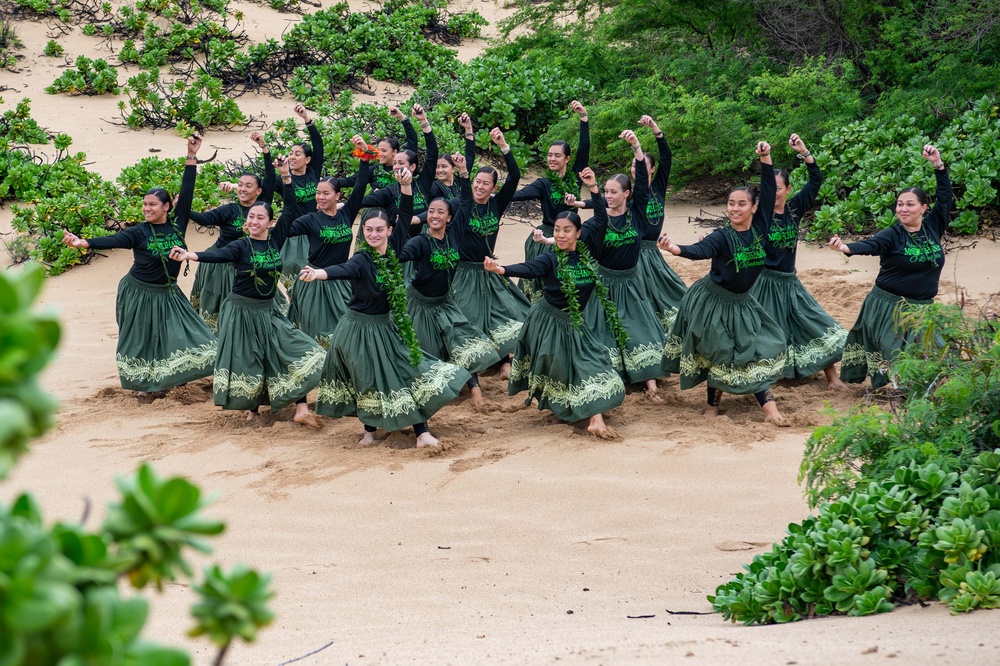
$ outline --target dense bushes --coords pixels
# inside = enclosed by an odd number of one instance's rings
[[[49,94],[64,93],[72,95],[97,95],[108,94],[117,95],[120,89],[117,80],[117,70],[102,59],[93,60],[81,55],[75,61],[76,69],[69,69],[61,75],[49,86],[44,90]]]

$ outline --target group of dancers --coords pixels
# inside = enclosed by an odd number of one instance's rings
[[[545,175],[519,190],[520,171],[500,128],[489,133],[508,171],[502,185],[493,166],[477,166],[472,120],[464,113],[458,119],[465,142],[464,154],[442,155],[427,116],[418,104],[411,109],[426,145],[422,160],[414,123],[393,106],[406,140],[385,136],[374,147],[355,135],[358,172],[343,177],[323,176],[323,139],[302,104],[294,106],[311,139],[273,157],[260,132],[250,135],[263,154],[264,176],[249,173],[221,186],[238,200],[206,212],[191,211],[201,136],[189,137],[182,186],[176,198],[160,187],[145,193],[143,222],[111,236],[83,239],[66,231],[63,242],[79,249],[130,248],[135,262],[118,287],[116,314],[119,330],[117,364],[122,386],[144,396],[211,375],[215,404],[254,417],[262,404],[274,411],[295,404],[294,421],[320,429],[325,417],[357,416],[365,428],[361,444],[373,444],[381,434],[412,426],[418,446],[438,446],[426,421],[467,387],[473,403],[483,404],[477,373],[497,365],[511,395],[522,393],[565,423],[588,420],[588,431],[599,438],[613,435],[602,415],[622,403],[628,384],[640,385],[653,403],[662,403],[656,380],[679,373],[681,389],[707,384],[706,416],[717,415],[723,393],[754,395],[769,422],[785,424],[770,389],[780,379],[823,374],[834,389],[869,378],[876,389],[891,383],[893,358],[913,338],[897,327],[896,308],[929,303],[936,295],[944,258],[940,240],[949,220],[952,197],[947,171],[936,148],[924,145],[922,155],[935,169],[937,184],[933,209],[921,189],[909,186],[897,196],[897,223],[867,240],[847,244],[835,236],[829,246],[838,252],[881,256],[881,269],[853,327],[848,333],[827,314],[795,276],[798,225],[817,197],[823,174],[803,140],[793,133],[788,143],[808,170],[808,182],[793,196],[788,171],[773,169],[769,143],[757,143],[761,187],[737,187],[728,194],[725,224],[693,245],[676,245],[664,230],[664,203],[672,159],[671,148],[652,117],[638,119],[656,138],[656,156],[644,151],[633,129],[620,132],[634,155],[629,168],[599,184],[591,168],[587,109],[573,101],[581,126],[575,155],[564,140],[549,146]],[[509,204],[538,199],[543,219],[525,242],[525,262],[504,265],[495,258],[496,237]],[[709,274],[687,287],[662,254],[712,262]],[[186,250],[185,235],[189,222],[220,229],[216,244],[202,253]],[[175,284],[182,262],[199,263],[190,301]],[[276,194],[283,202],[277,220],[270,205]],[[582,222],[578,209],[593,208],[593,218]],[[315,413],[306,396],[316,388]]]

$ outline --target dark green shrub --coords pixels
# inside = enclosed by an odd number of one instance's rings
[[[81,55],[75,60],[76,69],[68,69],[44,90],[49,94],[65,93],[72,95],[95,95],[108,94],[117,95],[120,89],[117,80],[117,70],[102,59],[93,60]]]

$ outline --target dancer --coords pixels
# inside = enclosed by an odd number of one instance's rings
[[[290,185],[283,182],[277,183],[277,193],[284,197],[284,187],[293,187],[295,208],[291,213],[291,220],[316,211],[316,190],[324,165],[324,145],[322,137],[303,104],[295,104],[294,111],[304,121],[311,143],[297,143],[290,148],[287,160],[291,177]],[[308,259],[308,238],[304,236],[297,236],[285,242],[281,250],[284,281],[290,289],[301,267]]]
[[[431,199],[442,198],[448,200],[460,198],[460,188],[455,179],[457,169],[453,159],[450,155],[440,155],[437,160],[436,177],[431,189]],[[465,144],[464,154],[465,160],[465,169],[472,171],[476,150],[475,136],[473,131],[471,119],[467,113],[461,113],[457,120],[462,129],[462,134]]]
[[[332,266],[346,262],[350,253],[353,223],[360,209],[369,180],[369,161],[362,158],[351,194],[342,208],[338,208],[342,200],[338,180],[331,177],[320,178],[316,191],[317,210],[292,221],[287,237],[306,236],[309,244],[308,264],[314,266]],[[292,290],[289,318],[295,325],[325,347],[329,347],[330,337],[339,320],[347,311],[351,295],[349,286],[341,281],[321,281],[317,282],[304,282]],[[359,135],[352,140],[357,148],[363,150],[368,146]],[[290,190],[285,193],[285,207],[294,206],[289,200]],[[288,165],[280,167],[283,178],[288,172]]]
[[[357,415],[366,431],[358,443],[366,447],[375,443],[378,428],[392,432],[413,425],[417,447],[436,447],[440,442],[428,432],[426,421],[443,406],[455,398],[471,376],[463,369],[422,353],[406,308],[406,294],[396,253],[389,245],[394,230],[405,229],[411,214],[412,197],[411,174],[406,173],[398,219],[394,226],[381,208],[372,210],[362,224],[366,242],[346,263],[321,269],[306,266],[301,270],[300,280],[351,280],[353,293],[349,312],[341,319],[334,333],[318,395],[317,412],[333,417]],[[403,234],[392,243],[397,247]]]
[[[275,173],[269,148],[260,132],[252,132],[250,138],[261,148],[264,165],[264,179],[250,172],[241,175],[237,183],[219,183],[224,191],[237,193],[237,201],[200,213],[192,210],[190,220],[201,227],[219,227],[219,237],[210,249],[220,249],[229,243],[245,236],[244,227],[249,207],[258,200],[271,204],[275,188]],[[192,304],[213,331],[217,331],[218,316],[222,303],[232,290],[235,273],[231,263],[209,263],[197,267],[190,298]],[[287,306],[287,302],[278,304]]]
[[[764,238],[768,235],[776,188],[769,144],[760,141],[755,148],[761,164],[760,202],[749,187],[739,187],[730,192],[727,207],[728,225],[716,230],[694,245],[677,246],[663,233],[658,246],[674,255],[695,260],[712,259],[710,273],[693,284],[682,301],[676,321],[668,335],[663,370],[680,374],[681,389],[688,389],[707,381],[708,401],[704,414],[710,417],[717,416],[722,393],[753,394],[765,413],[765,420],[780,426],[785,425],[769,387],[782,375],[786,359],[785,335],[780,327],[749,293],[765,262]]]
[[[566,203],[566,195],[579,196],[581,187],[577,176],[590,162],[590,141],[588,115],[585,107],[575,99],[569,107],[580,116],[580,134],[576,157],[570,169],[571,149],[569,144],[561,140],[553,142],[548,149],[547,158],[547,168],[545,176],[536,180],[519,191],[513,196],[513,201],[539,200],[542,210],[542,224],[535,229],[541,230],[545,237],[551,238],[555,218],[559,213],[572,209]],[[528,298],[533,301],[541,297],[543,285],[541,281],[521,280],[518,285]],[[525,243],[525,260],[529,260],[547,250],[549,246],[532,241],[535,234],[530,234]]]
[[[83,239],[67,231],[62,240],[66,245],[79,249],[127,248],[132,250],[134,259],[131,269],[119,282],[116,301],[116,318],[119,329],[116,354],[116,362],[122,388],[135,391],[141,400],[147,401],[150,393],[164,390],[210,375],[216,355],[215,336],[181,292],[176,283],[181,264],[168,258],[171,248],[183,245],[194,193],[197,168],[197,154],[203,139],[196,133],[187,140],[187,156],[180,190],[175,207],[169,193],[163,188],[153,188],[144,195],[142,209],[145,221],[113,235],[90,239]]]
[[[407,309],[412,319],[415,332],[423,350],[434,357],[463,367],[473,375],[468,384],[473,405],[480,405],[484,403],[477,373],[501,361],[496,346],[483,332],[472,325],[456,304],[450,289],[459,258],[457,234],[451,225],[452,205],[442,197],[430,201],[427,213],[428,230],[409,240],[399,255],[399,259],[414,267],[412,282],[407,287]],[[465,156],[449,156],[459,171],[456,184],[471,193]]]
[[[396,156],[400,150],[408,150],[415,153],[418,149],[418,136],[410,120],[397,106],[393,105],[389,108],[390,115],[400,121],[404,130],[405,140],[402,146],[396,137],[389,137],[382,140],[377,144],[378,155],[378,162],[371,168],[370,186],[373,193],[383,188],[396,185],[395,170],[396,166],[395,161]]]
[[[907,187],[897,196],[896,209],[897,222],[869,239],[847,244],[835,235],[828,245],[834,250],[848,255],[871,255],[880,257],[880,269],[874,285],[864,301],[855,324],[848,334],[839,376],[844,382],[861,383],[868,375],[875,390],[894,382],[891,376],[893,361],[900,351],[915,340],[913,332],[901,330],[897,324],[896,313],[901,307],[930,304],[937,294],[944,261],[941,240],[949,223],[953,196],[949,175],[938,149],[928,144],[922,148],[922,157],[933,165],[937,185],[933,209],[929,207],[927,194],[918,187]]]
[[[233,289],[223,304],[219,319],[219,340],[214,372],[213,391],[215,404],[226,410],[246,410],[248,421],[257,416],[259,405],[269,405],[273,413],[295,402],[293,421],[317,429],[322,429],[322,422],[307,408],[306,395],[319,384],[325,352],[314,340],[293,327],[291,323],[273,304],[281,269],[280,249],[288,227],[289,209],[271,231],[273,216],[269,203],[257,202],[249,210],[246,223],[247,236],[218,249],[195,253],[178,246],[171,251],[171,257],[177,261],[192,261],[208,263],[232,263],[236,269]],[[286,169],[282,176],[288,192],[292,190],[286,164],[279,162]]]
[[[536,398],[539,410],[548,409],[561,421],[572,422],[589,419],[588,432],[600,438],[609,438],[615,435],[604,423],[603,413],[621,404],[625,394],[625,387],[618,373],[611,369],[607,346],[584,321],[583,314],[596,287],[599,300],[606,301],[612,329],[621,330],[622,326],[599,275],[597,265],[585,243],[580,240],[582,223],[576,212],[566,211],[557,216],[553,230],[556,251],[540,255],[522,264],[500,266],[490,257],[484,258],[484,269],[502,276],[541,279],[544,285],[543,296],[531,306],[518,342],[508,389],[510,396],[527,390],[526,405]]]
[[[809,174],[808,184],[789,199],[789,174],[783,170],[776,170],[776,195],[774,213],[770,229],[764,241],[766,256],[764,269],[749,292],[784,330],[787,347],[787,354],[783,377],[793,379],[808,377],[822,370],[830,387],[845,390],[846,386],[838,377],[835,364],[842,356],[847,333],[816,301],[797,278],[795,266],[799,224],[804,214],[812,207],[822,182],[822,174],[811,152],[797,134],[791,134],[789,145],[805,163]]]
[[[462,182],[462,198],[451,224],[455,231],[458,251],[460,260],[453,279],[452,290],[456,304],[473,326],[487,334],[496,346],[502,360],[500,376],[503,380],[510,377],[510,354],[514,351],[520,331],[530,303],[509,279],[484,270],[482,260],[493,255],[501,219],[511,201],[520,177],[520,171],[502,132],[497,127],[490,131],[491,141],[501,149],[508,172],[507,179],[499,192],[494,196],[498,178],[496,170],[487,166],[479,168],[470,188]]]

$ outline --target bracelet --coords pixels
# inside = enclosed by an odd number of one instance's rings
[[[654,134],[654,137],[657,138],[663,138],[664,134],[661,132],[658,134]]]
[[[510,153],[511,149],[509,145],[510,144],[506,145],[502,148],[501,149],[502,154],[506,155],[506,154]]]
[[[306,125],[311,125],[313,124],[313,120],[311,119],[307,120],[305,122]]]
[[[474,134],[474,133],[469,132],[471,133],[465,133],[463,136],[467,139],[473,139],[475,135]]]
[[[466,174],[458,174],[458,177],[465,179],[467,179],[469,176],[469,172],[464,173]]]
[[[935,166],[933,167],[935,170],[942,171],[946,169],[946,165],[942,162],[940,166]]]
[[[801,160],[799,161],[803,161],[806,159],[811,156],[811,151],[807,150],[805,153],[801,153],[797,155],[797,159]]]

